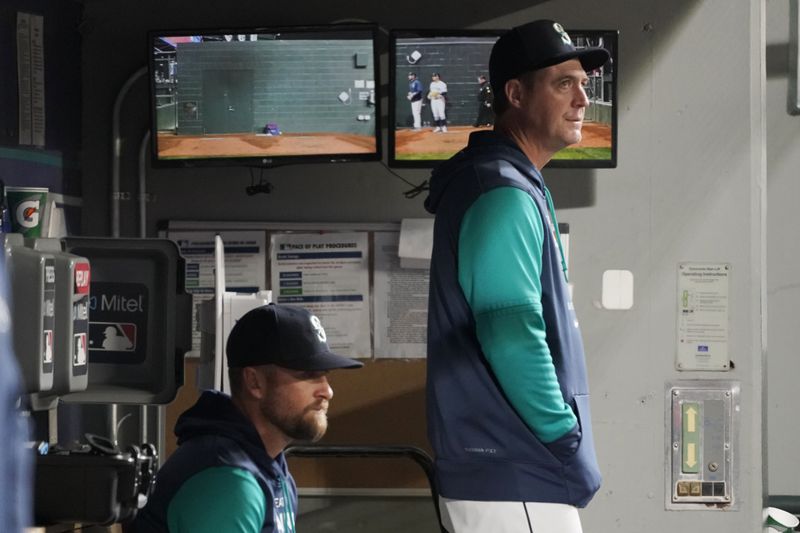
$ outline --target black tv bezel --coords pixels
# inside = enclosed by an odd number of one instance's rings
[[[346,162],[381,161],[383,156],[382,137],[381,74],[379,26],[375,23],[356,23],[285,26],[219,27],[172,29],[156,29],[147,31],[147,48],[149,100],[149,116],[151,131],[149,148],[152,167],[159,168],[231,167],[236,166],[269,168],[292,164],[335,163]],[[335,39],[337,33],[345,34],[350,33],[364,32],[369,35],[372,41],[372,47],[375,93],[375,101],[373,110],[375,150],[369,153],[304,154],[263,156],[234,156],[176,159],[159,158],[156,110],[155,55],[152,50],[154,39],[161,36],[232,35],[262,33],[288,33],[329,34],[331,39]]]
[[[387,152],[388,166],[395,168],[434,168],[447,159],[429,160],[396,159],[396,129],[395,125],[397,101],[397,78],[396,47],[398,38],[472,37],[499,36],[509,30],[502,29],[392,29],[389,33],[389,67],[387,141]],[[618,163],[618,109],[619,105],[618,86],[618,66],[619,30],[608,30],[568,28],[567,33],[571,35],[576,34],[595,36],[612,34],[614,38],[610,61],[614,65],[612,85],[614,101],[611,112],[611,159],[552,159],[544,168],[584,168],[589,169],[616,168]]]

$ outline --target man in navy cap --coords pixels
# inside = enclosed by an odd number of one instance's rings
[[[551,20],[539,20],[514,28],[499,38],[492,50],[489,65],[496,117],[494,131],[472,132],[467,147],[433,172],[426,208],[436,215],[430,281],[427,383],[428,434],[434,452],[443,524],[451,533],[483,531],[502,532],[581,533],[577,508],[586,506],[600,486],[601,478],[593,446],[583,345],[567,284],[567,274],[553,205],[540,171],[556,152],[581,140],[582,121],[589,102],[584,89],[588,73],[609,61],[609,52],[600,48],[577,49],[561,25]]]
[[[318,318],[303,308],[271,304],[250,311],[240,318],[231,331],[226,345],[231,389],[231,396],[217,391],[204,391],[195,405],[181,415],[175,429],[179,446],[158,473],[155,491],[147,505],[138,515],[133,528],[137,532],[180,532],[294,533],[297,504],[296,487],[282,452],[292,442],[312,442],[322,438],[327,428],[327,410],[333,394],[326,375],[332,369],[361,367],[363,363],[332,353],[328,348],[325,331]]]

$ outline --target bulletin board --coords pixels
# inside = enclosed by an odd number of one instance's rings
[[[425,352],[405,357],[387,357],[380,353],[372,353],[370,357],[362,359],[365,364],[362,369],[333,371],[329,377],[334,394],[329,413],[329,426],[327,434],[318,444],[367,446],[394,445],[418,447],[431,455],[426,435],[425,404]],[[417,491],[429,488],[424,471],[408,459],[374,458],[289,458],[290,468],[300,488],[336,489],[386,489],[390,491]],[[170,233],[193,231],[264,231],[267,235],[265,241],[269,247],[270,235],[283,232],[366,232],[370,238],[370,288],[374,282],[374,233],[400,232],[400,224],[382,223],[305,223],[170,221],[161,234],[169,239]],[[191,357],[186,360],[186,384],[179,391],[175,401],[167,407],[166,427],[168,436],[166,454],[170,454],[176,447],[172,430],[179,414],[192,405],[198,396],[195,377],[198,360]],[[270,272],[266,271],[265,279],[270,280]],[[269,270],[268,259],[265,268]]]

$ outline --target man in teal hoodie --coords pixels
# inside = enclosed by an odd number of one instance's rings
[[[577,508],[585,506],[599,488],[601,479],[593,446],[583,346],[567,283],[567,273],[552,203],[540,171],[558,150],[580,141],[584,113],[589,104],[584,87],[589,73],[610,59],[607,50],[596,48],[577,49],[561,25],[551,20],[539,20],[514,28],[499,38],[493,48],[489,65],[496,117],[494,131],[473,132],[466,148],[434,171],[426,209],[436,214],[430,283],[427,376],[428,435],[435,454],[435,467],[443,524],[450,533],[493,532],[582,533]]]
[[[333,393],[326,377],[330,369],[362,367],[362,363],[330,352],[324,330],[318,318],[303,308],[271,304],[250,311],[237,321],[229,336],[226,349],[232,396],[216,391],[204,391],[195,405],[181,415],[175,429],[179,446],[157,474],[155,491],[147,505],[138,515],[133,528],[134,532],[205,533],[294,533],[297,504],[296,487],[283,454],[284,448],[293,442],[313,442],[322,437],[327,429],[327,409]]]

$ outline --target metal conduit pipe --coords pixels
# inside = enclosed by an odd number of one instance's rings
[[[134,83],[145,76],[148,68],[144,66],[136,70],[125,82],[117,94],[113,107],[112,118],[112,168],[110,189],[111,237],[120,237],[120,167],[122,144],[120,129],[120,117],[122,105],[127,95]],[[119,426],[119,409],[117,404],[112,404],[110,408],[109,419],[112,441],[117,443]]]
[[[151,134],[149,129],[142,138],[139,152],[138,193],[139,225],[139,238],[146,238],[146,203],[147,199],[146,178],[146,166],[149,142]]]
[[[112,118],[112,168],[110,197],[111,205],[111,237],[120,237],[120,213],[119,204],[120,182],[121,139],[120,128],[120,115],[122,104],[130,89],[135,82],[146,75],[147,71],[146,65],[134,72],[126,81],[118,93],[114,103]]]
[[[140,443],[151,443],[150,426],[153,414],[156,425],[156,446],[159,451],[158,467],[162,465],[165,458],[166,434],[164,423],[166,416],[166,407],[160,406],[141,405],[140,410]],[[138,198],[139,220],[139,238],[146,238],[146,218],[147,186],[146,182],[147,172],[147,156],[152,131],[148,130],[143,137],[140,145],[138,163]]]

